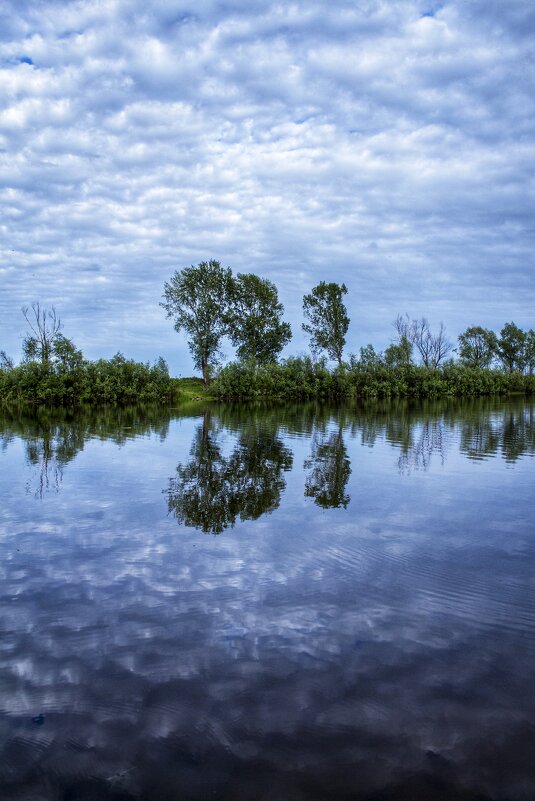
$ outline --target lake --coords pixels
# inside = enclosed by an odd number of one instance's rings
[[[520,399],[321,406],[213,406],[170,409],[81,410],[76,413],[41,411],[34,416],[12,410],[0,411],[0,608],[0,796],[3,801],[133,801],[223,800],[228,801],[534,801],[535,791],[535,405]]]

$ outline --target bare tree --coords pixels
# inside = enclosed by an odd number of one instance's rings
[[[27,359],[38,358],[43,363],[48,363],[52,355],[53,345],[61,330],[62,325],[54,307],[49,310],[41,308],[39,302],[33,302],[30,307],[23,307],[22,312],[31,332],[24,340],[23,347],[24,354]]]
[[[405,317],[399,314],[394,323],[400,342],[407,341],[416,347],[420,355],[422,362],[426,367],[437,368],[453,349],[453,344],[447,336],[445,327],[441,321],[437,335],[432,333],[428,320],[424,317],[411,320],[406,313]]]
[[[12,358],[8,356],[4,350],[0,350],[0,370],[8,371],[14,368],[14,362]]]

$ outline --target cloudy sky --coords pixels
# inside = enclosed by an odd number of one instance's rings
[[[298,0],[291,2],[220,0],[0,0],[0,347],[18,359],[25,325],[19,308],[35,299],[58,308],[66,334],[91,358],[118,351],[143,360],[165,355],[174,374],[192,372],[187,346],[159,307],[163,284],[175,270],[213,257],[237,271],[253,271],[276,282],[295,335],[288,351],[304,351],[308,344],[300,329],[302,295],[320,280],[346,281],[351,322],[347,350],[355,351],[368,341],[383,349],[390,341],[397,312],[444,322],[452,336],[475,322],[498,329],[509,319],[526,328],[535,325],[534,212],[535,111],[534,60],[535,7],[530,0],[358,0]]]

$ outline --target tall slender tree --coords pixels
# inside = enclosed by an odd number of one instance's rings
[[[305,295],[303,301],[303,312],[307,321],[302,326],[303,330],[310,335],[311,350],[315,353],[326,351],[329,357],[341,364],[346,339],[345,338],[350,321],[342,296],[348,293],[345,284],[329,283],[323,281],[312,289],[310,294]]]
[[[229,268],[223,268],[217,260],[210,260],[175,272],[169,282],[165,282],[164,287],[163,300],[160,305],[166,310],[167,317],[174,319],[174,327],[177,332],[184,330],[188,337],[188,344],[196,367],[201,370],[204,383],[208,383],[211,369],[217,361],[222,337],[229,332],[228,309],[231,281],[231,272]]]

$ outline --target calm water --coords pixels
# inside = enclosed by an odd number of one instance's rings
[[[535,406],[516,400],[421,405],[394,404],[353,407],[238,408],[214,406],[202,412],[139,410],[32,417],[0,412],[0,497],[0,798],[39,801],[172,801],[220,799],[227,801],[398,801],[534,801],[535,785]]]

